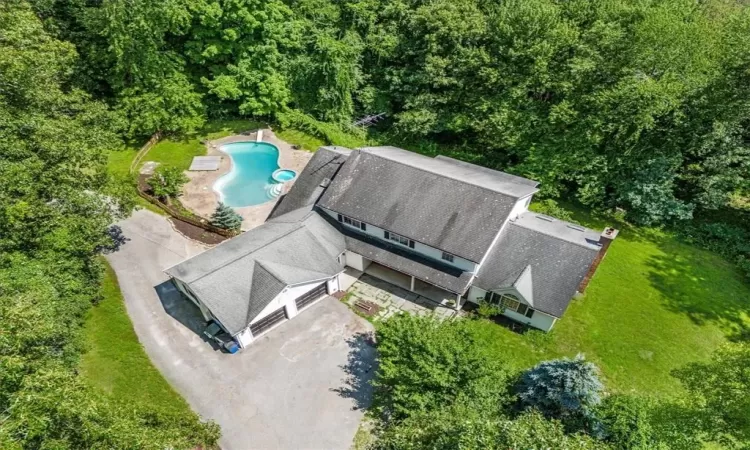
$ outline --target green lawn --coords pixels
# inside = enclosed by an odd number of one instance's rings
[[[145,161],[154,161],[179,167],[187,170],[194,156],[205,155],[206,147],[199,141],[206,139],[216,139],[246,131],[267,127],[268,125],[257,121],[240,119],[225,120],[213,121],[194,133],[183,136],[174,136],[166,138],[155,145],[142,160]],[[128,174],[130,165],[141,145],[127,145],[124,149],[109,152],[108,168],[110,172],[124,177]],[[276,130],[276,135],[284,141],[310,151],[314,151],[321,146],[326,145],[324,141],[302,131],[294,129]]]
[[[96,387],[108,394],[128,402],[154,405],[166,411],[181,413],[189,413],[190,409],[188,405],[166,381],[152,364],[138,340],[126,311],[115,273],[105,261],[105,274],[102,287],[103,300],[89,310],[84,327],[84,333],[87,350],[82,357],[80,368],[83,377]]]
[[[532,332],[522,336],[487,321],[475,322],[474,330],[487,344],[488,351],[519,369],[528,367],[542,360],[581,353],[600,366],[609,391],[634,392],[663,396],[678,392],[680,387],[669,371],[691,361],[704,360],[731,335],[750,325],[750,289],[731,264],[716,255],[681,243],[666,233],[652,230],[636,230],[625,228],[612,245],[583,298],[573,301],[568,310],[549,335],[539,332]],[[578,215],[577,220],[595,229],[601,229],[606,223]]]
[[[153,147],[143,159],[145,161],[154,161],[175,166],[187,171],[194,156],[206,155],[206,146],[199,141],[206,139],[215,139],[247,131],[250,131],[267,126],[262,123],[250,120],[225,120],[210,122],[199,131],[182,137],[170,137],[162,140]]]

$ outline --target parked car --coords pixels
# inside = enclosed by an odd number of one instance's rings
[[[204,335],[211,340],[215,341],[220,347],[230,353],[236,353],[240,348],[230,335],[223,330],[219,324],[214,321],[209,321],[203,333]]]

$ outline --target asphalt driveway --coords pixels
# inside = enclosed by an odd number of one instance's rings
[[[203,322],[195,306],[181,298],[162,270],[205,250],[203,246],[179,235],[164,218],[143,209],[120,224],[128,241],[118,251],[107,256],[117,275],[134,328],[152,361],[165,377],[203,418],[215,420],[222,428],[221,447],[225,449],[348,449],[370,397],[369,381],[373,373],[374,350],[365,336],[372,330],[371,325],[351,312],[347,307],[332,297],[323,299],[257,341],[250,347],[233,356],[216,350],[198,335]]]

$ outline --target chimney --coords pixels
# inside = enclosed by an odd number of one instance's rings
[[[581,282],[578,288],[578,292],[584,293],[590,281],[607,252],[609,247],[614,239],[616,238],[619,232],[617,229],[610,227],[606,227],[600,236],[599,243],[601,247],[596,257],[590,266],[589,270]]]

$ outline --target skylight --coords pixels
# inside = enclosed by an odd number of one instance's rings
[[[536,218],[546,221],[551,222],[555,221],[555,219],[549,216],[543,215],[536,215]]]
[[[581,226],[577,225],[570,224],[566,227],[582,232],[585,231],[585,228]]]

